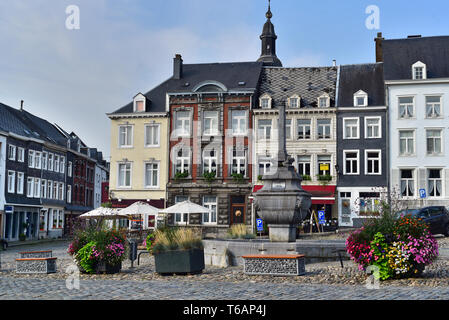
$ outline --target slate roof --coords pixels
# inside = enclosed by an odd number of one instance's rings
[[[266,93],[272,98],[272,106],[275,107],[280,104],[286,102],[288,98],[296,94],[301,97],[301,108],[306,107],[317,107],[317,101],[320,96],[326,93],[330,95],[330,107],[335,106],[337,74],[337,67],[318,67],[296,68],[286,68],[264,67],[261,75],[260,96]]]
[[[427,78],[444,78],[449,77],[449,36],[437,36],[435,37],[428,37],[386,40],[382,41],[383,54],[384,64],[385,80],[397,80],[412,79],[412,65],[417,62],[420,61],[427,65]]]
[[[146,108],[146,112],[150,112],[161,113],[166,112],[166,93],[187,93],[191,92],[195,86],[205,81],[216,81],[222,83],[230,91],[244,91],[251,90],[255,91],[258,83],[262,67],[262,63],[258,62],[240,62],[236,63],[222,63],[200,64],[183,64],[183,70],[181,79],[176,79],[170,78],[145,94],[147,99]],[[133,113],[133,102],[131,102],[111,114]],[[244,85],[239,85],[239,82],[244,82]]]
[[[340,68],[340,74],[338,94],[338,107],[349,107],[354,106],[354,94],[360,90],[362,90],[368,94],[368,106],[385,106],[385,89],[383,75],[383,63],[376,63],[372,64],[342,65]]]

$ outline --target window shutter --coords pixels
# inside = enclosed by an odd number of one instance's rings
[[[391,172],[391,189],[395,189],[395,190],[400,192],[400,170],[398,169],[392,169]]]
[[[419,169],[418,170],[418,179],[417,190],[419,193],[419,189],[426,189],[427,193],[428,192],[427,187],[426,170],[421,168]]]
[[[443,172],[444,170],[445,184],[445,190],[442,192],[444,193],[443,196],[447,198],[449,195],[449,169],[444,169]]]

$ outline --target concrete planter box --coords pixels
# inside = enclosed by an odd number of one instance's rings
[[[56,273],[56,258],[28,258],[26,259],[16,259],[16,273],[25,274],[43,274]]]
[[[177,273],[184,274],[191,273],[189,274],[201,273],[205,267],[204,258],[204,249],[192,249],[190,250],[184,250],[168,251],[154,254],[156,270],[157,273],[162,274],[170,274]]]
[[[122,267],[122,265],[121,263],[114,265],[109,264],[104,262],[99,262],[96,268],[96,273],[99,274],[115,274],[120,272]]]

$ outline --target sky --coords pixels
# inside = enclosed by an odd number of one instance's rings
[[[256,61],[260,55],[260,36],[265,19],[268,0],[32,0],[0,0],[0,102],[19,109],[21,99],[26,110],[59,125],[69,132],[75,131],[88,146],[102,150],[108,161],[110,154],[110,120],[106,115],[129,103],[138,92],[146,92],[172,76],[174,55],[180,53],[185,63]],[[449,6],[446,0],[413,1],[409,0],[314,0],[271,0],[272,19],[277,35],[277,55],[286,67],[330,66],[334,58],[338,65],[375,62],[374,39],[379,31],[387,39],[405,38],[409,35],[436,36],[449,34],[449,24],[445,23]],[[79,29],[67,29],[67,20],[72,23],[72,11],[66,12],[67,7],[73,5],[79,7]],[[373,11],[366,9],[373,5],[378,8],[378,20],[372,20]]]

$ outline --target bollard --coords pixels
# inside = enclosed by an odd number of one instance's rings
[[[129,254],[129,260],[131,260],[131,265],[130,269],[133,269],[134,267],[133,263],[137,258],[137,244],[136,240],[129,240],[129,249],[130,247]]]

